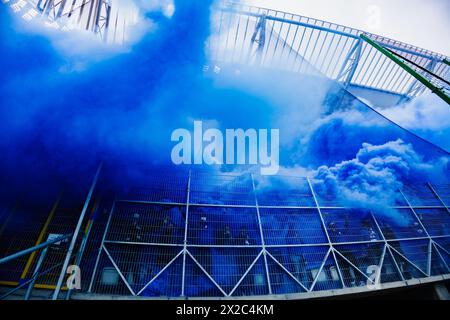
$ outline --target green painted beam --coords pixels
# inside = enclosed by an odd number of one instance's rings
[[[390,52],[380,44],[361,33],[360,37],[390,59],[399,65],[403,69],[409,73],[424,85],[446,102],[450,105],[450,97],[444,91],[433,84],[427,79],[417,72],[412,68],[408,65],[401,59]]]
[[[450,61],[446,60],[448,59],[443,59],[443,61],[442,62],[450,66]]]

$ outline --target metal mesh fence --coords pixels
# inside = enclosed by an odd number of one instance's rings
[[[404,201],[397,201],[398,206],[379,213],[372,210],[340,207],[339,193],[329,197],[330,202],[322,201],[327,195],[317,184],[304,178],[286,177],[267,178],[249,174],[239,175],[186,173],[184,181],[185,202],[146,201],[122,198],[115,202],[109,225],[105,229],[105,238],[98,257],[98,266],[92,277],[91,293],[145,296],[172,296],[213,297],[282,294],[305,294],[309,292],[357,287],[363,289],[370,285],[407,280],[448,273],[448,211],[429,185],[403,188]],[[182,184],[178,184],[178,194],[182,193]]]
[[[104,188],[100,188],[96,195],[75,248],[76,253],[84,236],[89,236],[80,265],[82,272],[82,292],[107,295],[124,295],[158,297],[212,297],[296,294],[350,288],[365,290],[370,285],[430,277],[449,273],[450,254],[449,213],[444,201],[448,196],[443,187],[429,184],[407,186],[398,193],[405,200],[397,202],[397,206],[380,210],[341,207],[339,191],[330,195],[315,181],[292,177],[265,177],[249,174],[237,175],[193,173],[186,172],[178,175],[152,176],[143,184],[135,184],[124,180],[119,189],[106,192]],[[47,207],[40,216],[22,210],[9,221],[3,231],[1,246],[3,256],[34,245],[40,234],[65,234],[73,232],[83,201],[62,198],[49,221]],[[2,283],[12,285],[32,276],[39,254],[29,262],[30,256],[1,266]],[[43,262],[42,270],[47,270],[62,263],[68,248],[65,244],[50,248]],[[60,271],[59,266],[39,277],[36,283],[42,288],[53,289]],[[37,221],[32,224],[28,223],[32,217]],[[42,231],[47,220],[49,225]]]

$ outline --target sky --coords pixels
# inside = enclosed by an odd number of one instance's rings
[[[444,0],[326,0],[245,0],[248,4],[297,14],[327,21],[385,36],[426,49],[450,56],[450,41],[448,41],[448,30],[450,30],[450,1]]]
[[[141,36],[122,50],[95,44],[82,34],[43,31],[27,23],[4,6],[0,6],[0,70],[0,117],[2,121],[0,146],[0,185],[9,185],[8,192],[23,192],[24,185],[42,193],[51,187],[52,182],[71,183],[84,177],[89,181],[101,160],[114,167],[130,169],[137,162],[150,166],[171,165],[171,133],[178,128],[193,129],[193,121],[198,120],[221,130],[240,128],[280,128],[280,163],[283,174],[313,177],[321,182],[325,192],[334,192],[340,185],[347,200],[379,203],[394,199],[391,195],[407,180],[448,181],[449,167],[448,154],[391,123],[345,92],[328,79],[307,79],[291,74],[279,73],[269,70],[242,69],[239,74],[224,69],[218,74],[205,74],[204,66],[210,63],[205,52],[205,44],[212,33],[210,9],[213,1],[176,0],[171,14],[159,14],[165,6],[151,6],[144,11],[148,28],[141,29]],[[348,98],[348,106],[341,110],[333,110],[341,94]],[[243,167],[217,167],[218,172],[243,172]]]

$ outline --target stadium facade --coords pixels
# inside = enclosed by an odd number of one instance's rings
[[[129,168],[110,169],[105,162],[95,174],[87,195],[71,192],[70,186],[54,196],[56,201],[50,206],[17,202],[5,205],[1,220],[0,243],[0,269],[1,298],[37,298],[82,299],[122,297],[143,298],[242,298],[246,297],[300,299],[377,291],[445,281],[450,278],[450,183],[436,184],[431,181],[403,181],[403,188],[397,189],[390,207],[370,208],[347,207],[341,200],[339,192],[330,192],[318,179],[283,175],[267,177],[250,172],[231,174],[198,170],[150,169],[144,173],[145,179],[133,179]],[[211,63],[204,66],[204,72],[218,77],[229,70],[244,72],[245,68],[260,68],[273,72],[287,72],[328,79],[335,84],[328,102],[333,109],[344,108],[349,105],[380,121],[388,121],[355,98],[360,97],[382,106],[390,106],[423,94],[429,87],[362,38],[361,31],[318,20],[276,11],[226,3],[214,12],[217,31],[207,44]],[[371,39],[407,59],[406,64],[444,93],[448,94],[449,58],[432,52],[378,36],[365,33]],[[84,26],[104,35],[111,33],[111,5],[104,1],[91,1],[97,18]],[[392,124],[396,136],[428,155],[449,156],[445,151]],[[82,271],[81,290],[67,290],[64,269],[69,264],[79,265]],[[37,1],[33,4],[42,14],[58,4],[52,1]],[[66,1],[60,1],[56,16],[64,16]],[[37,246],[41,250],[21,251]]]

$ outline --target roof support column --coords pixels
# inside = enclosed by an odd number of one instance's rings
[[[349,52],[346,58],[336,79],[336,80],[341,82],[346,90],[351,83],[354,76],[359,63],[361,57],[363,41],[360,39],[356,41],[356,42],[352,48]]]

